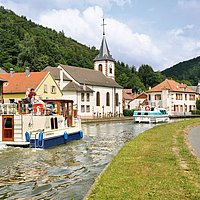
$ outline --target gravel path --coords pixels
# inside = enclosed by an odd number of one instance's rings
[[[191,145],[194,150],[194,153],[198,156],[196,157],[200,158],[200,126],[197,127],[192,129],[191,129],[188,135],[189,141]]]

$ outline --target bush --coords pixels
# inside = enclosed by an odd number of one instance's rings
[[[200,115],[200,110],[191,110],[190,112],[194,115]]]
[[[133,116],[133,114],[134,110],[129,110],[125,109],[124,111],[123,109],[123,115],[126,116]]]

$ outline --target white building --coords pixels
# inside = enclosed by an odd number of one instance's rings
[[[188,115],[191,110],[195,110],[196,108],[196,100],[197,96],[195,91],[189,88],[188,88],[186,84],[181,84],[173,80],[170,80],[166,79],[166,80],[159,84],[154,87],[146,92],[148,96],[148,103],[153,106],[162,107],[168,110],[169,115]]]
[[[104,33],[99,53],[94,60],[94,70],[90,69],[64,65],[59,65],[57,68],[53,67],[48,67],[43,70],[46,71],[50,71],[54,77],[63,93],[63,99],[70,99],[74,101],[74,108],[79,116],[83,118],[115,116],[123,113],[122,106],[122,88],[115,80],[115,62],[110,53],[106,41],[105,35]]]
[[[141,107],[147,104],[147,94],[143,92],[139,94],[137,94],[137,95],[134,99],[129,102],[129,104],[130,108],[136,110],[141,108],[139,107]]]

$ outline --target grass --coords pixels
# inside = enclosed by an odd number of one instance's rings
[[[106,199],[118,199],[116,200],[125,199],[127,200],[132,199],[165,199],[169,200],[174,199],[193,199],[195,200],[200,199],[200,163],[195,156],[191,153],[191,149],[187,146],[186,128],[188,131],[188,127],[195,126],[200,124],[200,119],[194,119],[192,120],[181,121],[157,126],[141,134],[124,145],[124,146],[114,158],[108,167],[100,177],[99,177],[95,186],[91,191],[87,199],[91,200]]]

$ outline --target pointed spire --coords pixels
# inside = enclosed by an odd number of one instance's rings
[[[105,36],[105,26],[106,24],[104,22],[104,17],[103,19],[103,25],[102,23],[103,29],[103,38],[101,44],[100,51],[99,49],[99,54],[95,57],[94,61],[108,60],[113,61],[115,60],[111,57],[113,56],[111,55],[109,50],[108,47]]]

